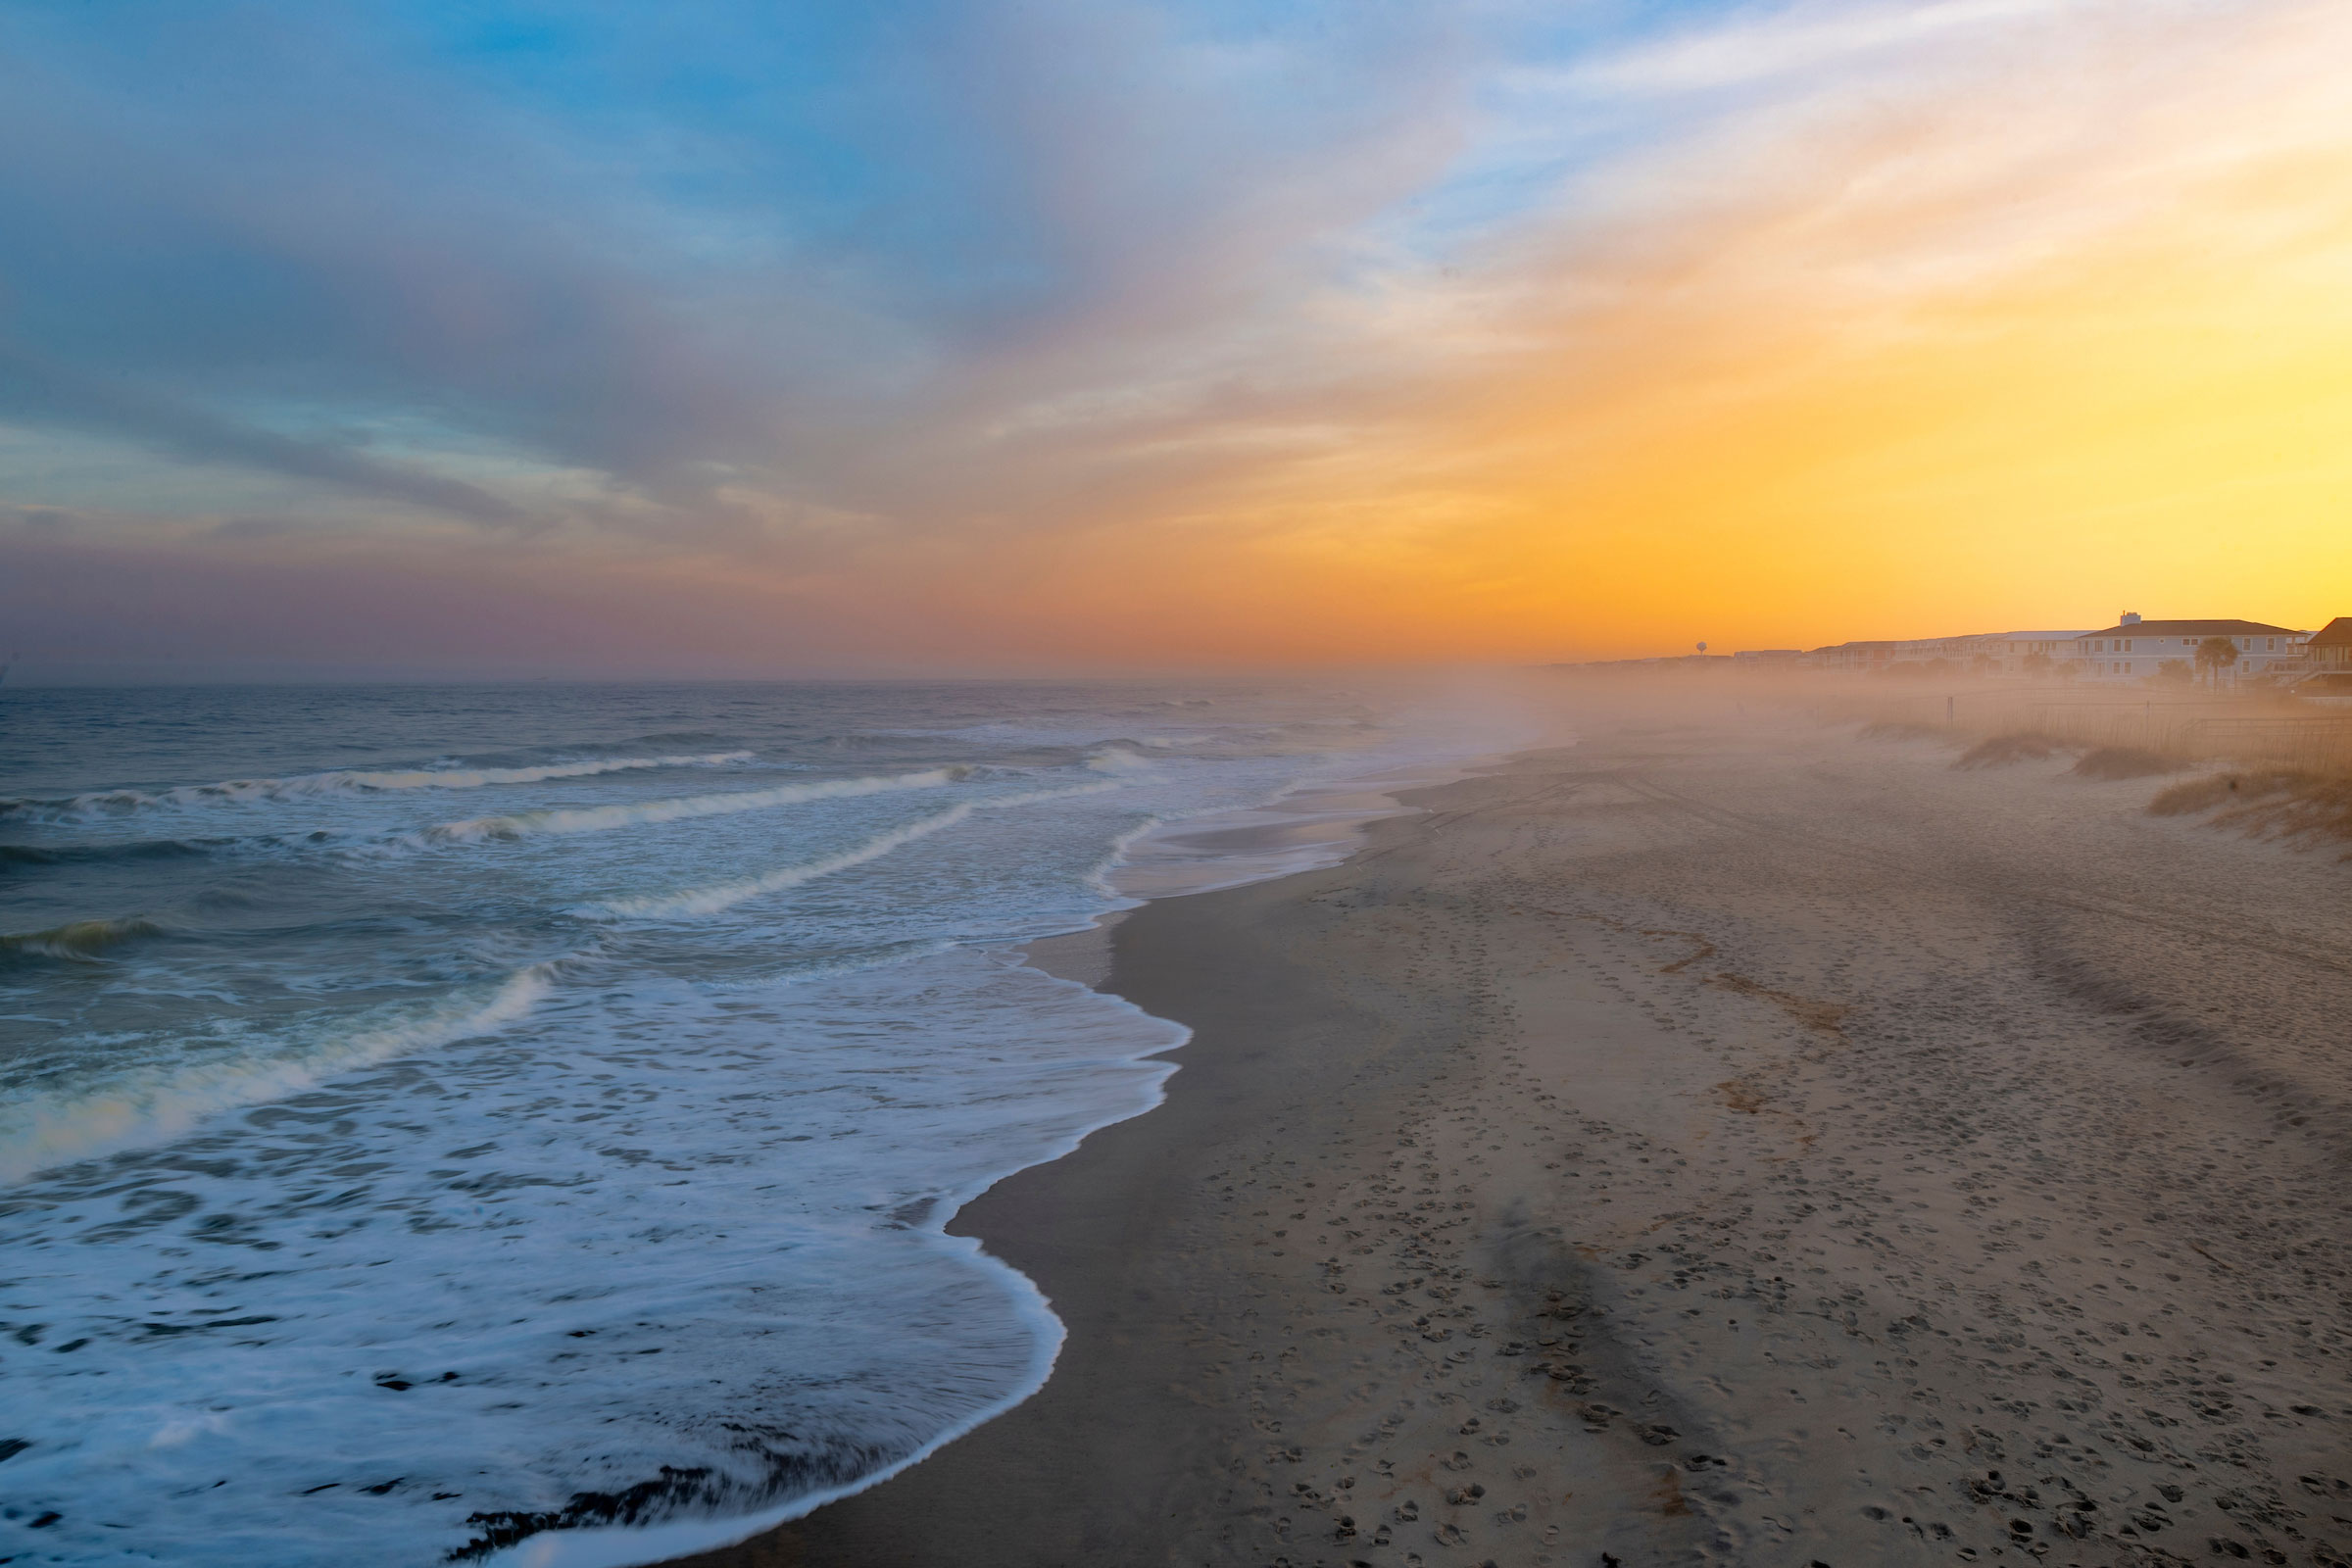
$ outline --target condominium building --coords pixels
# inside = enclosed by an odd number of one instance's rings
[[[2082,630],[2050,630],[2044,629],[1995,633],[1956,640],[1965,645],[1961,655],[1971,663],[1983,659],[1991,671],[2006,674],[2025,673],[2029,668],[2028,661],[2037,657],[2053,665],[2077,658],[2074,645],[2079,638],[2091,634]]]
[[[2149,620],[2129,612],[2113,626],[2075,637],[2072,647],[2073,671],[2078,678],[2119,682],[2152,677],[2169,662],[2194,666],[2200,647],[2209,639],[2226,638],[2237,652],[2230,672],[2241,678],[2301,670],[2304,633],[2283,627],[2238,619],[2182,619]]]

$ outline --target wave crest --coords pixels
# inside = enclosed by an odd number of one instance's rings
[[[969,777],[970,766],[956,765],[896,775],[841,779],[748,791],[590,808],[553,808],[444,823],[407,838],[409,842],[433,846],[517,839],[546,834],[571,834],[727,814],[813,801],[941,787]]]
[[[667,895],[612,900],[593,907],[596,913],[624,918],[658,918],[717,913],[758,897],[797,885],[881,858],[906,844],[941,831],[971,816],[975,807],[961,803],[930,816],[878,835],[848,851],[754,877]]]
[[[58,1094],[24,1096],[0,1112],[0,1181],[15,1182],[47,1167],[170,1141],[215,1114],[305,1092],[330,1077],[502,1028],[525,1016],[552,986],[551,964],[538,964],[512,974],[489,997],[453,998],[423,1011],[318,1040],[292,1052],[235,1056],[199,1063],[153,1064],[132,1068],[108,1081]]]
[[[145,916],[111,919],[92,919],[69,922],[45,930],[17,934],[0,934],[0,955],[16,955],[86,961],[95,959],[111,949],[135,940],[164,934],[164,927]]]
[[[0,817],[46,821],[73,821],[148,809],[213,805],[247,805],[323,797],[425,789],[457,790],[592,776],[618,771],[720,765],[751,760],[754,753],[740,751],[710,754],[591,760],[506,768],[374,770],[335,770],[284,777],[232,780],[148,792],[127,789],[95,792],[56,799],[0,800]]]
[[[883,858],[904,846],[951,827],[983,809],[1001,809],[1122,788],[1116,781],[1026,793],[988,801],[959,804],[927,817],[879,834],[849,850],[749,878],[675,893],[612,900],[591,906],[589,913],[617,918],[658,918],[717,913],[753,899]]]

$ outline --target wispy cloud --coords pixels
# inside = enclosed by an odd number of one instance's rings
[[[1916,65],[1922,51],[1965,45],[1994,33],[2065,24],[2068,6],[2048,0],[1932,0],[1915,4],[1813,2],[1780,9],[1757,9],[1697,18],[1667,35],[1521,76],[1524,81],[1581,93],[1682,94],[1756,84],[1805,74],[1843,70],[1896,56]]]
[[[522,509],[473,485],[426,471],[375,461],[334,443],[303,440],[240,424],[219,415],[49,363],[0,343],[0,418],[34,425],[63,425],[93,429],[138,441],[162,453],[199,463],[242,465],[298,479],[314,480],[366,495],[490,524],[517,523],[527,515]]]
[[[1973,0],[1686,7],[1615,25],[1524,5],[1227,7],[1130,0],[776,9],[711,0],[674,8],[256,7],[146,16],[136,48],[119,16],[18,11],[0,26],[0,424],[111,439],[122,458],[43,465],[34,442],[0,442],[0,499],[106,522],[107,549],[198,552],[224,570],[366,568],[429,598],[458,554],[521,598],[634,588],[671,643],[714,663],[846,648],[999,648],[1008,657],[1567,650],[1657,635],[1693,595],[1737,604],[1745,563],[1772,557],[1827,615],[1860,571],[1911,568],[1854,533],[1850,516],[1899,504],[1950,530],[1986,464],[2004,466],[2006,506],[2078,515],[2083,503],[2046,449],[2066,430],[2138,495],[2096,366],[2152,388],[2201,355],[2216,376],[2259,359],[2249,301],[2298,314],[2271,384],[2312,386],[2351,332],[2315,284],[2344,236],[2352,109],[2323,63],[2352,52],[2346,13],[2311,0]],[[2151,475],[2212,433],[2146,415]],[[717,614],[725,636],[700,636],[691,606],[761,602],[790,615]],[[2173,345],[2173,360],[2126,371],[2125,343]],[[1971,397],[2007,374],[2034,395]]]

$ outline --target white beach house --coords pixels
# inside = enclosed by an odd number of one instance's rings
[[[2233,672],[2239,678],[2298,672],[2302,667],[2304,633],[2278,626],[2239,619],[2183,619],[2148,620],[2129,612],[2113,626],[2075,637],[2071,654],[2077,678],[2118,682],[2149,678],[2170,661],[2194,665],[2199,647],[2209,638],[2227,638],[2238,651]]]
[[[2084,630],[2022,630],[1982,635],[1959,640],[1966,645],[1962,655],[1971,662],[1984,659],[1993,672],[2016,675],[2027,671],[2027,660],[2038,655],[2053,667],[2077,657],[2074,646],[2077,639],[2090,634]]]

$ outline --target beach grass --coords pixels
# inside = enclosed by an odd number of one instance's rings
[[[2352,843],[2352,777],[2320,775],[2291,769],[2274,768],[2210,774],[2176,785],[2160,793],[2147,808],[2151,814],[2172,816],[2210,813],[2213,825],[2239,828],[2258,837],[2276,839],[2302,847]],[[2352,860],[2352,849],[2343,858]]]
[[[2278,692],[2224,694],[2146,687],[2099,688],[2034,683],[1926,686],[1874,682],[1867,690],[1804,691],[1801,698],[1825,720],[1859,723],[1872,738],[1940,737],[1970,745],[1960,766],[1993,766],[2026,759],[2035,744],[2083,750],[2086,776],[2113,778],[2145,775],[2212,762],[2267,764],[2320,777],[2352,778],[2352,710],[2305,701]],[[2117,754],[2090,764],[2102,753]]]

